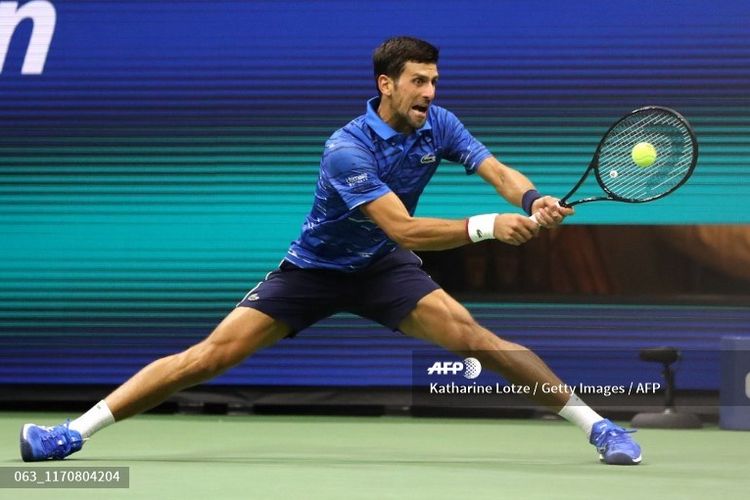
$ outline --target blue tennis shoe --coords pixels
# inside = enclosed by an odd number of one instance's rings
[[[600,455],[600,460],[606,464],[615,465],[636,465],[640,463],[642,459],[641,450],[640,446],[629,436],[636,430],[627,430],[616,425],[606,418],[594,424],[590,435],[590,443],[596,447]]]
[[[69,429],[69,422],[52,427],[39,426],[32,424],[25,424],[22,428],[20,436],[20,450],[23,461],[28,462],[52,459],[61,459],[81,449],[84,441],[80,433],[74,430]]]

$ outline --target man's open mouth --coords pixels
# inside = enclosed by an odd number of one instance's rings
[[[416,106],[412,106],[412,109],[422,114],[426,114],[428,109],[428,106],[414,105]]]

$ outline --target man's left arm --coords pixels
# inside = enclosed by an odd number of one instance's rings
[[[502,163],[493,156],[489,156],[481,162],[477,168],[476,173],[489,184],[494,187],[498,194],[512,204],[522,208],[530,214],[536,214],[536,218],[540,225],[547,228],[555,227],[562,223],[566,216],[573,214],[573,208],[561,207],[557,204],[558,199],[550,196],[543,196],[536,191],[531,181],[520,172]]]

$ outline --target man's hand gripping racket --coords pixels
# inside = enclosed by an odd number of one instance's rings
[[[637,109],[621,118],[611,126],[600,142],[590,164],[576,185],[557,203],[562,207],[572,207],[578,204],[596,201],[617,201],[631,203],[641,203],[655,200],[666,196],[685,183],[694,170],[698,156],[698,145],[694,131],[686,119],[675,111],[664,107],[651,106]],[[570,200],[592,171],[599,185],[603,191],[602,195]],[[531,215],[531,219],[539,224],[544,223],[538,212]]]

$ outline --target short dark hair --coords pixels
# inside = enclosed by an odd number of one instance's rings
[[[373,65],[376,88],[378,77],[383,74],[395,80],[401,75],[407,62],[430,63],[437,64],[439,55],[439,49],[427,42],[413,37],[405,36],[393,37],[383,42],[380,46],[376,48],[373,54]]]

